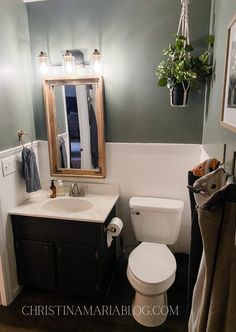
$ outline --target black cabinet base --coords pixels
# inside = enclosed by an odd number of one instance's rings
[[[105,296],[111,282],[116,265],[116,242],[119,238],[115,239],[110,247],[107,248],[105,227],[115,215],[115,206],[104,224],[92,223],[76,221],[61,220],[12,215],[12,220],[17,268],[19,284],[36,289],[41,289],[79,295],[84,297],[101,298]]]

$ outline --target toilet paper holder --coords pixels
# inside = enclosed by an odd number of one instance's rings
[[[115,237],[115,238],[119,236],[123,227],[123,223],[121,219],[117,217],[113,217],[110,222],[105,228],[104,226],[104,232],[106,232],[106,237],[107,237],[106,241],[107,243],[107,247],[110,247],[113,240],[113,237]]]
[[[108,227],[104,227],[104,232],[107,232],[109,229],[110,232],[115,233],[116,231],[115,227],[112,227],[108,229]]]

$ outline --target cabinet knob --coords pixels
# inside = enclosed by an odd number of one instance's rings
[[[61,247],[58,247],[58,254],[61,255]]]

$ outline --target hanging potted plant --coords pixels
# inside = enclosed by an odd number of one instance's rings
[[[187,105],[189,91],[191,87],[200,88],[200,81],[212,73],[212,66],[209,62],[210,55],[214,40],[213,36],[208,36],[208,49],[199,56],[193,56],[191,52],[195,51],[189,40],[189,29],[188,12],[189,0],[181,0],[181,11],[177,33],[174,44],[168,44],[168,47],[163,50],[163,54],[168,57],[166,60],[161,62],[157,68],[158,84],[159,86],[163,87],[167,86],[170,91],[170,100],[171,106],[176,106],[183,107]]]
[[[187,105],[187,102],[190,88],[193,87],[199,90],[201,81],[212,73],[212,66],[209,62],[209,60],[214,40],[213,36],[208,36],[208,49],[198,56],[193,56],[192,53],[194,50],[193,46],[187,42],[187,38],[184,36],[179,36],[177,35],[173,44],[169,44],[168,47],[163,50],[163,55],[167,56],[167,59],[161,62],[157,68],[158,86],[163,87],[168,87],[170,91],[170,100],[171,106],[176,106],[183,107]]]

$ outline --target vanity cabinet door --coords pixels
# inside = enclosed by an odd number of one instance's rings
[[[97,252],[95,247],[91,246],[88,247],[75,245],[61,245],[56,245],[57,267],[57,285],[59,290],[62,291],[69,292],[83,296],[94,296],[96,292],[97,282]]]
[[[21,285],[29,286],[35,288],[53,290],[51,289],[55,289],[55,279],[54,258],[54,254],[53,245],[49,243],[45,242],[26,240],[20,240],[15,242],[15,248],[17,264],[18,272],[18,280]]]

